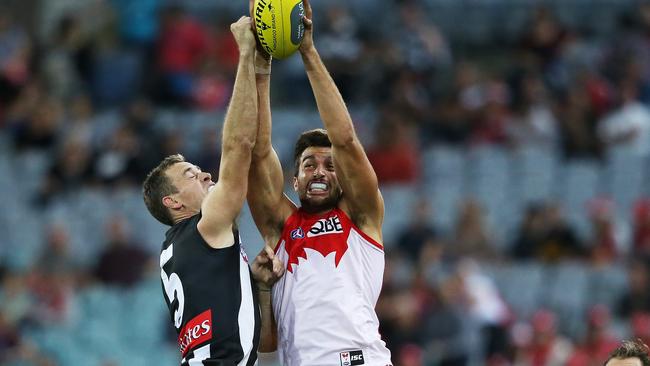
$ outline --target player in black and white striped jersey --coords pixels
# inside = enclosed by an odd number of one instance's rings
[[[254,69],[255,41],[250,18],[244,16],[230,27],[239,48],[240,56],[232,98],[225,118],[223,130],[222,156],[218,183],[213,182],[209,173],[186,161],[182,155],[169,156],[150,172],[143,184],[144,201],[151,214],[161,222],[172,227],[167,231],[160,255],[161,278],[165,301],[178,335],[179,348],[182,356],[181,365],[250,366],[257,364],[257,352],[271,352],[277,347],[270,301],[270,286],[282,275],[284,266],[276,259],[270,247],[262,250],[250,267],[234,223],[246,199],[248,174],[257,128],[257,98]]]

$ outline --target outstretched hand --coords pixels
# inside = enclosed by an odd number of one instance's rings
[[[309,0],[303,0],[304,11],[304,15],[302,20],[305,29],[302,41],[299,50],[302,54],[314,48],[313,37],[312,9]]]
[[[275,255],[274,251],[269,246],[265,246],[262,250],[256,257],[251,266],[251,269],[253,276],[257,283],[258,287],[263,290],[269,290],[283,275],[285,270],[284,265]]]
[[[231,24],[230,28],[233,35],[238,46],[240,53],[248,52],[252,53],[255,49],[255,43],[256,45],[255,37],[252,26],[252,21],[250,17],[246,16],[242,16],[237,22]]]

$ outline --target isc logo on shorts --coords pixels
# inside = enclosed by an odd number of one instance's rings
[[[341,352],[340,354],[341,366],[348,366],[363,365],[364,361],[363,354],[361,350],[354,350],[356,351]]]

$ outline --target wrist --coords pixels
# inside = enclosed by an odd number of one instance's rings
[[[299,50],[302,57],[305,58],[313,57],[318,55],[316,48],[312,45],[308,47],[303,49],[304,48],[300,48]]]
[[[254,64],[255,68],[255,73],[259,75],[270,75],[271,73],[271,56],[267,59],[262,56],[257,51]]]
[[[242,58],[250,58],[254,56],[254,49],[240,49],[239,52],[239,57]]]
[[[255,74],[258,76],[268,76],[272,73],[271,72],[270,68],[261,68],[255,67]]]

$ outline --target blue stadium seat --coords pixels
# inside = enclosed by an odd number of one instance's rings
[[[574,225],[579,235],[586,239],[590,230],[587,213],[587,203],[592,199],[597,197],[601,191],[600,180],[601,168],[597,162],[589,161],[570,161],[565,164],[561,170],[561,175],[558,180],[558,195],[566,210],[567,218],[573,226]]]
[[[477,199],[483,208],[486,215],[486,225],[493,230],[498,239],[503,238],[508,229],[517,224],[518,218],[513,215],[515,208],[520,206],[517,195],[513,188],[511,166],[512,157],[502,148],[490,146],[483,146],[469,150],[468,161],[469,166],[468,173],[468,192]]]
[[[635,201],[641,197],[644,184],[644,180],[647,166],[647,160],[643,157],[629,153],[628,150],[623,150],[611,149],[608,154],[604,177],[605,190],[616,203],[617,216],[629,221],[631,218],[631,210]]]
[[[523,262],[506,265],[484,266],[484,270],[488,276],[492,278],[497,286],[505,301],[512,309],[519,319],[528,319],[540,305],[543,298],[543,291],[546,281],[546,273],[545,266],[532,262]]]
[[[431,199],[436,225],[446,231],[452,230],[454,224],[459,203],[465,198],[465,180],[467,165],[467,158],[465,152],[459,148],[455,147],[438,146],[427,150],[423,154],[422,158],[423,164],[423,174],[422,178],[426,195]]]
[[[382,225],[384,244],[388,247],[395,243],[400,230],[409,223],[412,216],[412,208],[415,203],[422,199],[421,195],[416,191],[414,186],[410,185],[388,185],[380,187],[384,201],[385,211],[383,226]]]
[[[557,312],[562,329],[570,334],[575,335],[579,333],[582,329],[582,323],[584,323],[584,315],[588,306],[588,289],[590,277],[588,269],[584,264],[567,262],[559,264],[548,269],[546,281],[547,286],[543,299],[543,304],[547,307]]]

